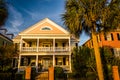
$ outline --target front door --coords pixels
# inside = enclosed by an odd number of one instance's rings
[[[48,69],[50,65],[50,59],[48,58],[44,58],[43,61],[43,68],[44,70],[48,70]]]

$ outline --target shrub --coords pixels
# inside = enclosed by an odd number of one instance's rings
[[[36,74],[36,69],[37,68],[33,67],[31,69],[31,80],[35,80]]]
[[[0,80],[11,80],[12,76],[11,78],[12,73],[0,73]]]
[[[25,78],[25,72],[18,72],[20,73],[16,73],[15,76],[15,80],[24,80]]]
[[[55,79],[58,78],[66,79],[64,78],[66,78],[66,74],[64,72],[63,68],[59,67],[55,67]]]
[[[87,75],[87,80],[96,80],[97,76],[95,72],[87,72],[86,77]]]

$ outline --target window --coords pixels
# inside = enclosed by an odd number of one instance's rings
[[[45,27],[43,27],[39,30],[52,30],[52,28],[47,26]]]
[[[7,42],[5,41],[4,40],[2,44],[4,45],[2,46],[7,46]]]
[[[107,36],[108,35],[104,34],[104,39],[107,40]]]
[[[108,41],[114,40],[113,35],[112,33],[106,33],[108,34],[104,34],[104,39]]]
[[[65,47],[65,43],[62,43],[62,47]]]
[[[114,48],[114,53],[115,57],[120,57],[120,48]]]
[[[66,65],[66,58],[63,58],[63,65]]]
[[[117,35],[118,40],[120,40],[120,34],[118,32]]]
[[[113,35],[111,32],[111,40],[113,41],[114,40]]]
[[[29,47],[32,47],[32,42],[29,42]]]
[[[63,59],[64,58],[59,57],[55,58],[56,62],[55,60],[56,64],[57,65],[63,65]],[[65,58],[64,61],[65,62]],[[67,63],[64,63],[65,64]]]
[[[55,47],[58,47],[58,43],[55,43]]]
[[[25,47],[25,43],[23,43],[23,47]]]

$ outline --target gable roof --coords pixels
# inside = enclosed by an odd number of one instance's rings
[[[53,35],[53,34],[69,34],[69,32],[62,28],[62,27],[56,24],[56,23],[47,18],[44,19],[39,22],[33,25],[33,26],[31,26],[30,27],[19,33],[19,35],[24,35],[24,34],[52,34]],[[44,29],[48,29],[48,30],[42,30],[43,27]],[[50,28],[48,29],[48,28]],[[50,29],[50,30],[49,30]]]

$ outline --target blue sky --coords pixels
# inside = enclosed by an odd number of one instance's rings
[[[10,33],[14,33],[15,35],[22,31],[23,30],[34,24],[47,17],[48,18],[52,20],[56,23],[61,26],[63,26],[63,23],[61,19],[61,14],[63,14],[65,10],[64,8],[65,6],[65,0],[6,0],[8,3],[9,16],[5,26],[6,26],[6,27]],[[84,43],[88,38],[88,36],[86,36],[83,34],[80,39],[80,43],[79,43],[80,45]]]

